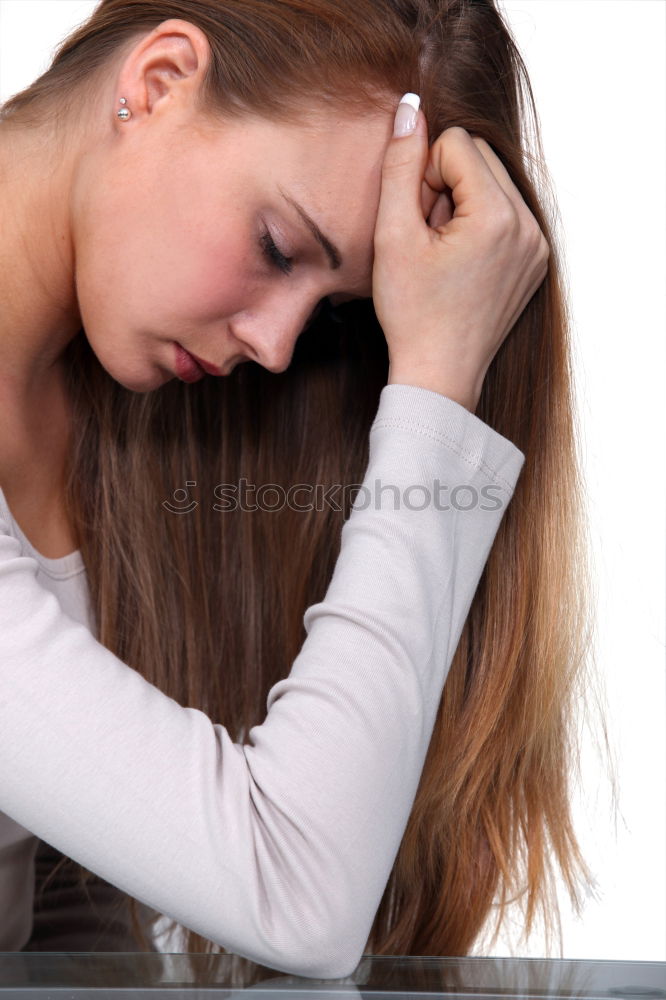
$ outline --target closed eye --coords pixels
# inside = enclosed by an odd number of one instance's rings
[[[284,273],[289,274],[293,269],[294,264],[293,259],[284,255],[276,245],[269,231],[267,229],[260,238],[260,243],[262,247],[265,257]]]
[[[260,238],[260,242],[264,254],[282,273],[289,274],[294,269],[294,259],[283,254],[275,243],[269,231],[265,230]],[[303,329],[307,329],[324,308],[335,322],[341,322],[329,297],[324,297],[317,305],[308,319]]]

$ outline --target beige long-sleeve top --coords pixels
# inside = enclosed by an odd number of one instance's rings
[[[306,638],[288,676],[269,689],[266,719],[250,731],[244,746],[213,718],[168,697],[96,640],[88,618],[84,567],[78,551],[58,560],[44,559],[29,543],[0,498],[0,950],[19,949],[30,934],[33,846],[39,837],[132,896],[236,953],[287,973],[320,978],[348,976],[359,962],[414,802],[447,672],[480,577],[525,459],[522,452],[472,413],[443,395],[411,385],[386,385],[370,433],[370,453],[364,481],[342,533],[340,553],[325,598],[305,611]],[[221,653],[217,669],[233,669]]]

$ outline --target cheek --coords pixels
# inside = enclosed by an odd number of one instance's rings
[[[176,272],[172,274],[169,282],[174,310],[194,323],[208,324],[231,318],[252,300],[254,283],[252,266],[248,256],[247,240],[235,240],[226,234],[222,239],[206,240],[201,237],[189,236],[182,241],[177,256]]]
[[[163,232],[159,240],[160,276],[166,298],[177,315],[196,324],[210,324],[237,313],[253,293],[253,285],[257,278],[259,247],[253,247],[249,211],[230,195],[213,203],[212,197],[192,196],[192,192],[214,191],[219,185],[208,178],[193,177],[187,185],[181,184],[164,207],[164,216],[169,219],[167,236]]]
[[[147,333],[176,338],[183,327],[193,331],[231,317],[249,305],[256,294],[258,264],[252,255],[251,238],[245,233],[226,230],[189,218],[186,222],[180,212],[156,212],[153,205],[150,211],[123,212],[111,202],[107,202],[88,215],[85,229],[77,243],[77,291],[83,324],[90,333],[101,338],[135,336]]]
[[[122,336],[146,313],[159,312],[168,282],[174,283],[180,261],[168,216],[140,198],[136,191],[124,196],[106,187],[85,202],[77,218],[74,232],[76,255],[76,288],[83,324],[87,332],[103,337],[110,335]]]

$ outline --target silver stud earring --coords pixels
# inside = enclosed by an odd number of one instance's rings
[[[123,121],[127,121],[131,116],[131,112],[129,108],[123,107],[117,111],[117,117]],[[126,98],[122,97],[119,100],[120,104],[124,105],[127,103]]]

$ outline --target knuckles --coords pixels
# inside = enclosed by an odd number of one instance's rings
[[[548,262],[550,255],[550,248],[548,243],[546,239],[539,229],[540,236],[539,243],[539,255],[544,262]]]
[[[492,201],[484,217],[485,228],[495,239],[507,237],[514,239],[520,231],[520,221],[517,211],[509,199],[500,192],[500,196]]]
[[[478,223],[480,232],[490,241],[507,241],[507,245],[513,245],[515,252],[535,261],[546,268],[550,255],[550,246],[535,219],[523,201],[518,207],[498,183],[496,194],[488,198],[487,207]],[[435,149],[446,145],[450,147],[471,141],[482,152],[493,153],[492,148],[486,140],[459,126],[449,126],[434,140],[429,149],[429,161],[436,160]],[[404,236],[396,220],[385,218],[383,224],[375,227],[373,240],[375,252],[386,254],[394,250]],[[382,175],[389,181],[394,178],[399,180],[411,166],[411,153],[401,153],[401,149],[407,147],[393,146],[382,162]],[[450,205],[447,220],[453,215],[453,203],[448,195]]]
[[[532,222],[528,229],[527,238],[528,252],[538,261],[542,263],[547,261],[550,256],[550,249],[547,241],[542,231],[531,215]]]

